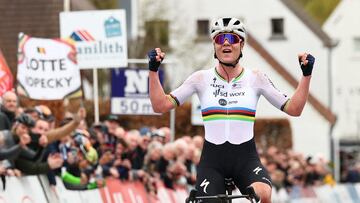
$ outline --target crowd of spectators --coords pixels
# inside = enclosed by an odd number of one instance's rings
[[[312,157],[311,156],[307,157],[300,153],[295,152],[290,149],[285,150],[281,150],[274,146],[270,146],[265,150],[258,149],[260,156],[261,161],[268,171],[271,177],[274,189],[278,190],[284,187],[289,193],[294,186],[306,187],[309,186],[318,186],[326,184],[334,186],[335,184],[328,161],[325,160],[323,156],[319,155]]]
[[[57,126],[51,111],[47,106],[39,105],[32,108],[24,108],[18,107],[17,95],[13,92],[6,92],[2,97],[2,101],[0,113],[0,173],[5,187],[5,176],[15,176],[41,174],[47,174],[50,184],[56,185],[56,176],[61,177],[64,184],[68,189],[84,190],[104,186],[104,178],[113,178],[122,180],[138,180],[143,182],[147,191],[151,194],[157,194],[157,184],[162,184],[168,188],[174,188],[178,186],[190,187],[194,185],[196,177],[196,166],[200,159],[203,137],[199,135],[191,136],[184,136],[175,140],[171,140],[171,133],[168,127],[155,128],[150,126],[139,129],[124,129],[120,124],[117,115],[109,115],[104,121],[89,125],[85,122],[86,110],[81,108],[74,114],[67,112],[61,122]],[[259,154],[262,162],[269,172],[275,189],[284,188],[290,189],[294,186],[303,186],[329,184],[334,184],[327,161],[319,157],[306,157],[291,150],[280,150],[273,145],[265,149],[258,149]]]

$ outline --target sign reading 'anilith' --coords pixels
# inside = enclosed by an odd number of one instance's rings
[[[97,68],[127,67],[127,44],[126,29],[125,10],[103,10],[101,11],[88,11],[66,12],[62,12],[60,15],[60,21],[61,37],[65,39],[69,37],[76,41],[77,57],[80,69]]]

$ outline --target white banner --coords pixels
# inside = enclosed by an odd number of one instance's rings
[[[47,203],[47,201],[37,177],[35,176],[26,176],[21,178],[13,177],[6,177],[6,188],[4,192],[1,187],[0,194],[0,203]]]
[[[69,37],[76,41],[76,46],[79,65],[81,69],[98,68],[110,68],[127,67],[128,64],[127,59],[127,46],[126,25],[125,10],[102,10],[100,11],[88,11],[66,12],[62,12],[60,15],[60,29],[62,38],[67,38]]]
[[[57,39],[51,39],[33,38],[26,35],[20,34],[19,39],[18,72],[17,70],[18,92],[27,96],[33,99],[46,100],[57,100],[65,98],[64,97],[73,95],[81,96],[80,87],[81,83],[80,72],[76,60],[75,47],[68,42]]]

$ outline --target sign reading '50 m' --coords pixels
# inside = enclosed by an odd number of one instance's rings
[[[154,111],[153,111],[149,97],[149,71],[145,69],[126,68],[124,69],[116,69],[112,70],[111,95],[111,113],[116,114],[142,115],[155,115]],[[162,84],[163,84],[163,73],[160,69],[159,73],[159,77]]]

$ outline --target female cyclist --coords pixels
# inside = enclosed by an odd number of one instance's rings
[[[251,70],[240,65],[239,60],[243,56],[242,52],[246,39],[246,32],[242,22],[235,18],[220,18],[212,24],[210,35],[214,46],[214,56],[218,61],[217,67],[198,71],[189,76],[183,84],[169,94],[165,94],[157,75],[158,68],[165,55],[160,48],[156,48],[148,53],[150,74],[149,79],[151,103],[155,112],[164,113],[184,103],[189,96],[196,92],[200,100],[205,130],[205,140],[198,170],[196,187],[199,196],[225,194],[224,178],[231,178],[242,193],[251,185],[263,203],[271,203],[271,180],[266,170],[259,160],[255,145],[253,129],[258,98],[262,95],[275,107],[292,116],[300,116],[306,102],[309,92],[309,87],[313,66],[315,59],[312,55],[305,53],[299,54],[298,58],[303,75],[291,99],[277,89],[266,75],[259,71]]]

